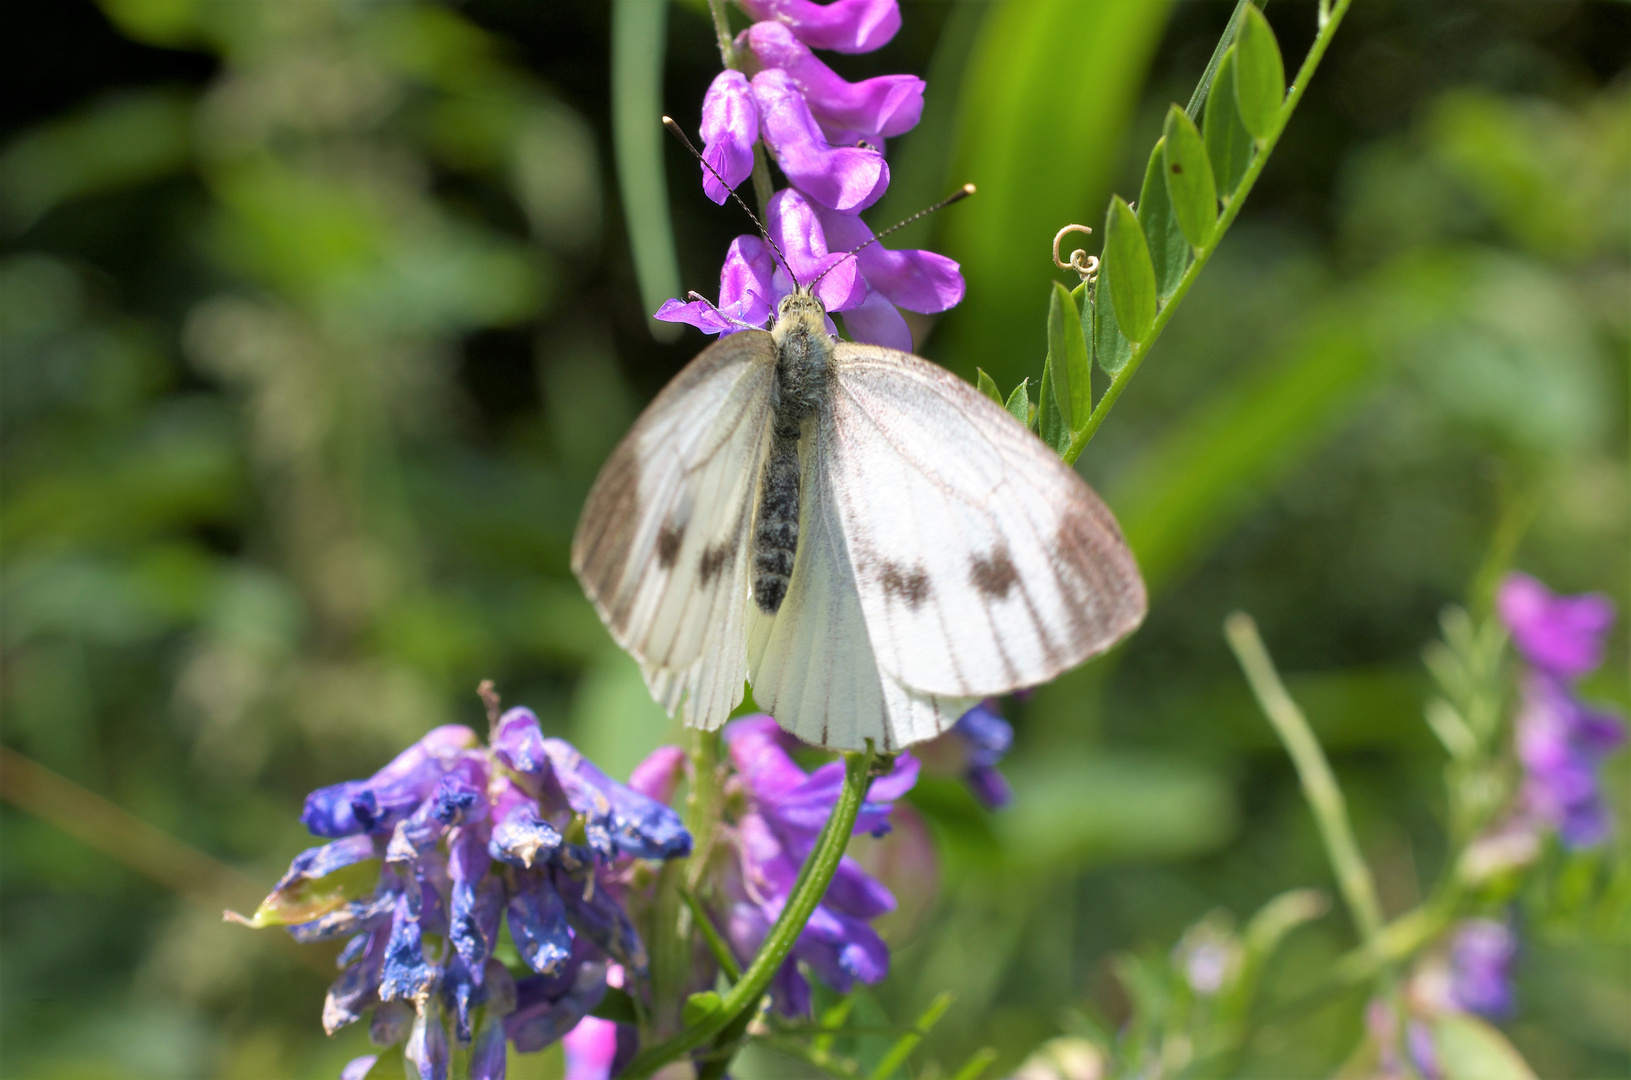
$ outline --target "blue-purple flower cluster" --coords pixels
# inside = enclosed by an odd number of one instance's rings
[[[783,268],[758,236],[741,235],[731,244],[722,269],[719,302],[667,300],[655,316],[721,335],[766,325],[781,297],[820,278],[816,293],[828,312],[843,312],[847,330],[854,339],[910,351],[914,342],[899,308],[922,313],[942,312],[962,300],[964,285],[957,262],[927,250],[889,250],[875,243],[851,258],[849,254],[874,236],[858,214],[881,198],[890,183],[884,141],[914,128],[922,113],[925,82],[912,75],[886,75],[851,83],[838,75],[811,50],[859,53],[878,49],[893,37],[901,22],[896,0],[838,0],[822,5],[803,0],[738,0],[755,23],[737,37],[732,50],[741,69],[728,68],[715,79],[705,98],[701,122],[704,193],[720,204],[753,173],[756,145],[762,145],[791,185],[775,193],[764,208],[766,229],[788,261]]]
[[[1511,633],[1516,650],[1528,665],[1522,679],[1522,704],[1516,723],[1517,753],[1524,770],[1521,813],[1531,821],[1555,830],[1564,845],[1576,849],[1597,845],[1607,836],[1610,821],[1597,774],[1603,759],[1626,739],[1623,720],[1588,706],[1576,694],[1575,683],[1601,665],[1607,635],[1615,619],[1612,603],[1600,594],[1557,596],[1538,580],[1514,573],[1503,582],[1496,601],[1499,615]]]
[[[521,1051],[538,1050],[576,1027],[614,985],[634,985],[647,969],[646,951],[625,906],[636,861],[686,857],[693,843],[676,813],[666,805],[684,756],[674,746],[658,749],[625,785],[611,780],[564,740],[545,738],[533,713],[518,707],[502,715],[486,748],[470,728],[451,724],[431,731],[372,777],[319,789],[307,798],[302,820],[312,833],[332,841],[299,854],[258,913],[255,924],[283,923],[298,942],[347,939],[322,1015],[330,1034],[371,1014],[370,1040],[383,1047],[402,1046],[411,1074],[428,1080],[446,1078],[454,1046],[469,1046],[472,1078],[497,1080],[505,1075],[508,1041]],[[504,919],[529,974],[517,980],[493,955]],[[378,1054],[353,1060],[343,1076],[360,1077],[372,1069]]]

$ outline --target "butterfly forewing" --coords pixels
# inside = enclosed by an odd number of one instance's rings
[[[1081,479],[1003,409],[948,372],[913,355],[874,346],[840,343],[836,350],[822,454],[844,533],[871,649],[884,673],[917,691],[952,696],[988,696],[1044,682],[1113,644],[1142,620],[1146,598],[1138,569],[1109,512]]]
[[[691,721],[716,727],[740,698],[744,676],[748,567],[755,486],[767,447],[775,347],[768,332],[752,331],[730,335],[702,352],[652,402],[608,460],[587,499],[572,546],[572,568],[616,640],[642,664],[653,693],[672,710],[682,695],[691,695]]]

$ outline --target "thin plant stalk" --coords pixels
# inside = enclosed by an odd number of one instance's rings
[[[1225,633],[1258,702],[1293,760],[1341,891],[1363,941],[1376,955],[1381,956],[1382,912],[1371,871],[1360,854],[1346,810],[1344,798],[1320,746],[1302,712],[1287,693],[1251,617],[1237,611],[1225,621]]]
[[[650,1076],[667,1063],[711,1041],[731,1027],[743,1012],[757,1007],[774,976],[789,955],[834,876],[845,851],[870,782],[875,753],[869,742],[867,751],[846,753],[844,783],[835,807],[799,875],[783,909],[751,964],[710,1014],[695,1025],[637,1055],[621,1075],[632,1080]]]

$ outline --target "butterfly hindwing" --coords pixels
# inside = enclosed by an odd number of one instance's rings
[[[879,750],[894,751],[940,733],[974,704],[974,700],[914,692],[878,667],[869,641],[859,593],[830,474],[826,468],[828,425],[816,424],[805,449],[802,473],[799,543],[789,590],[775,616],[765,615],[751,604],[748,652],[755,702],[805,742],[838,749],[861,749],[869,737]]]
[[[746,670],[746,616],[753,505],[768,439],[775,347],[768,332],[750,331],[727,336],[698,355],[652,402],[608,459],[587,499],[572,546],[572,568],[615,639],[639,661],[654,695],[672,712],[683,696],[690,695],[689,720],[716,727],[740,699]]]
[[[824,424],[830,427],[822,455],[848,550],[867,635],[879,668],[915,691],[952,696],[985,696],[1040,684],[1107,648],[1141,621],[1146,602],[1142,579],[1109,511],[1085,483],[1012,416],[954,375],[914,355],[875,346],[838,343]]]

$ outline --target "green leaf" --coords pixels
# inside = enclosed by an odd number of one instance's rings
[[[1114,196],[1107,214],[1105,252],[1100,269],[1101,278],[1108,277],[1112,284],[1112,300],[1118,325],[1129,340],[1136,343],[1147,337],[1155,319],[1157,307],[1156,281],[1149,251],[1143,232],[1131,208],[1118,196]]]
[[[1194,248],[1203,249],[1211,245],[1217,218],[1217,192],[1207,149],[1200,133],[1182,110],[1173,104],[1168,113],[1162,145],[1167,192],[1171,205],[1186,238]]]
[[[723,1003],[720,995],[712,990],[689,995],[684,1003],[682,1011],[682,1021],[685,1026],[690,1027],[699,1025],[721,1009]]]
[[[1240,119],[1235,94],[1226,92],[1214,92],[1208,96],[1204,113],[1203,134],[1219,196],[1225,201],[1231,197],[1247,169],[1254,151],[1254,140]],[[1215,85],[1219,88],[1228,88],[1234,84],[1236,49],[1232,46],[1221,63]]]
[[[1433,1021],[1433,1039],[1445,1080],[1535,1080],[1535,1073],[1519,1053],[1499,1031],[1480,1018],[1469,1014],[1446,1013]]]
[[[1253,136],[1260,139],[1266,137],[1277,123],[1285,94],[1285,80],[1282,60],[1274,34],[1262,13],[1254,6],[1248,6],[1238,35],[1234,85],[1237,106],[1242,123]]]
[[[1058,395],[1054,389],[1053,364],[1050,356],[1045,362],[1038,403],[1038,433],[1049,446],[1062,453],[1070,441],[1071,433],[1059,406]]]
[[[1108,277],[1104,272],[1101,264],[1100,274],[1096,280],[1093,306],[1093,352],[1100,369],[1113,378],[1131,359],[1131,344],[1120,330],[1115,314],[1114,298]]]
[[[1048,323],[1049,352],[1054,376],[1053,389],[1067,428],[1072,431],[1079,429],[1092,411],[1091,364],[1081,326],[1081,313],[1070,291],[1056,281],[1050,305]]]
[[[949,163],[938,164],[929,185],[937,198],[948,178],[977,185],[979,194],[936,218],[940,242],[929,246],[956,253],[967,282],[966,297],[954,311],[942,340],[954,351],[945,358],[954,369],[970,373],[978,362],[1006,387],[1033,371],[1034,356],[1013,346],[1036,335],[1034,304],[1056,272],[1051,262],[1015,239],[1022,236],[1048,238],[1111,187],[1118,153],[1144,85],[1150,59],[1169,22],[1172,0],[1147,0],[1137,3],[1084,3],[1079,0],[1027,0],[1023,3],[973,4],[980,14],[978,33],[958,95],[958,120],[940,135],[958,143]],[[921,200],[881,215],[909,213],[927,204]],[[904,151],[921,133],[916,129],[901,140]],[[1061,77],[1060,72],[1091,73],[1091,77]],[[952,4],[947,21],[968,4]],[[928,95],[926,118],[937,95]],[[890,146],[892,178],[895,148]]]
[[[1164,175],[1166,170],[1163,139],[1157,141],[1148,163],[1138,202],[1137,217],[1142,227],[1154,269],[1157,295],[1162,298],[1169,297],[1176,290],[1190,257],[1190,245],[1174,212]]]
[[[1003,399],[996,383],[983,369],[977,367],[977,389],[999,405],[1003,405]]]
[[[241,921],[253,928],[292,925],[311,921],[341,908],[351,901],[373,893],[378,882],[381,860],[369,859],[340,868],[322,878],[298,880],[268,896],[249,919]]]
[[[1028,394],[1028,378],[1021,380],[1010,395],[1004,407],[1023,425],[1029,429],[1031,425],[1030,404]]]

